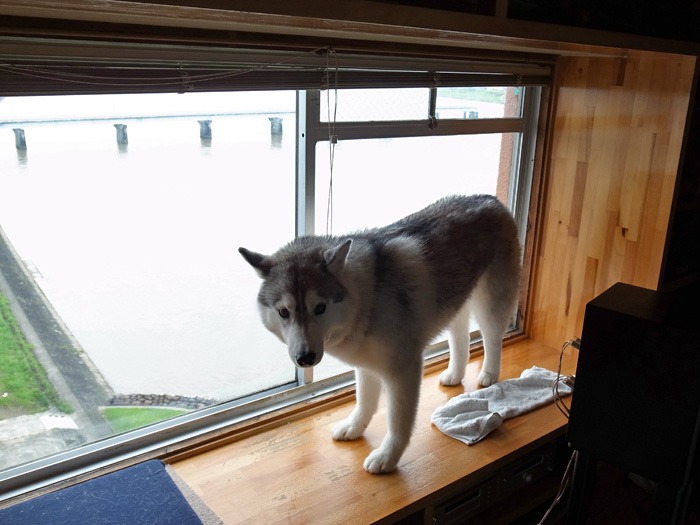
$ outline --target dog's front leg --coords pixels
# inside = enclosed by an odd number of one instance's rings
[[[408,445],[413,430],[419,398],[422,370],[422,360],[414,363],[402,363],[399,370],[392,371],[390,375],[383,379],[387,395],[388,431],[380,446],[368,455],[364,463],[364,469],[371,473],[379,474],[393,471],[396,467],[400,458]]]
[[[361,436],[371,420],[377,409],[381,386],[379,379],[376,375],[369,371],[361,368],[356,368],[356,405],[351,413],[347,418],[340,422],[333,428],[332,437],[336,440],[354,440]]]

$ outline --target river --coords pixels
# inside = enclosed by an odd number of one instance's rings
[[[268,253],[294,237],[294,171],[295,161],[293,95],[272,113],[127,119],[128,146],[117,146],[114,120],[87,120],[23,123],[28,150],[16,150],[10,118],[0,107],[0,224],[52,305],[116,393],[166,393],[226,400],[293,380],[296,372],[283,345],[260,325],[255,302],[259,279],[236,251],[239,246]],[[479,135],[466,138],[366,140],[337,144],[334,165],[334,231],[385,224],[448,193],[494,192],[501,135]],[[327,144],[318,149],[319,228],[324,230],[329,167]],[[212,119],[212,141],[200,140],[197,119]],[[271,136],[269,116],[283,117],[283,138]],[[342,368],[333,363],[322,364],[317,373],[324,377]]]

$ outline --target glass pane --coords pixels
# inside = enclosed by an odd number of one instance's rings
[[[327,222],[328,211],[329,165],[328,142],[318,143],[316,153],[316,231],[321,234],[328,232],[339,235],[362,229],[387,225],[447,195],[488,193],[498,195],[503,202],[507,202],[514,134],[479,134],[473,135],[340,141],[335,147],[333,168],[332,223]],[[325,358],[315,369],[315,378],[321,378],[350,368]]]
[[[518,87],[459,87],[455,88],[437,88],[436,117],[444,119],[479,119],[502,118],[517,118],[522,116],[523,89]]]
[[[258,93],[10,98],[0,99],[0,248],[0,322],[0,427],[13,437],[0,448],[0,469],[201,407],[233,399],[295,380],[295,371],[282,344],[261,325],[255,301],[260,279],[237,252],[238,246],[269,253],[294,236],[295,96],[293,92]],[[116,124],[125,124],[125,143],[118,143]]]
[[[429,89],[425,88],[404,89],[346,89],[337,91],[330,89],[321,92],[321,101],[320,118],[321,122],[388,121],[395,120],[419,120],[428,118],[429,102]]]
[[[333,172],[332,231],[338,234],[364,228],[386,225],[447,195],[485,193],[496,194],[500,178],[510,176],[510,157],[501,160],[501,144],[512,134],[480,134],[472,135],[339,141],[335,146]],[[328,141],[317,145],[316,195],[316,232],[326,233],[326,213],[328,204],[329,166]]]

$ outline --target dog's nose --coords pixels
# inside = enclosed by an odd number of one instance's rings
[[[314,352],[309,352],[301,355],[296,358],[297,364],[301,367],[310,367],[316,364],[316,360],[317,354]]]

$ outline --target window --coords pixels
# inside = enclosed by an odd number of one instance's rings
[[[353,381],[349,368],[327,356],[317,368],[297,372],[281,345],[259,322],[255,301],[259,279],[237,252],[237,246],[270,253],[297,234],[338,233],[389,223],[450,193],[494,193],[509,205],[525,230],[541,84],[546,84],[547,66],[504,64],[502,73],[493,73],[494,65],[453,61],[422,64],[387,57],[385,62],[323,51],[285,56],[207,51],[186,66],[176,61],[153,65],[147,48],[129,48],[129,58],[102,62],[70,59],[71,47],[54,51],[61,56],[48,64],[29,47],[0,66],[0,138],[0,321],[0,359],[8,359],[0,372],[0,432],[9,437],[0,453],[0,487],[8,496],[37,479],[56,476],[117,456],[164,446],[282,404],[289,404]]]

